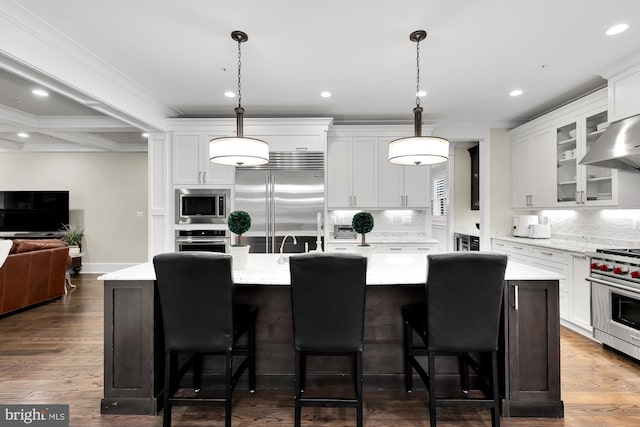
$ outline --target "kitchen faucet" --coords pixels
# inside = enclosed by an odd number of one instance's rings
[[[286,235],[283,239],[280,248],[280,257],[277,262],[280,264],[287,262],[287,258],[283,256],[283,250],[285,242],[288,237],[292,237],[294,246],[295,245],[297,245],[297,241],[295,236],[293,235]]]

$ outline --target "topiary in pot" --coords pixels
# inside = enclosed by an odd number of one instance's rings
[[[374,225],[374,219],[371,213],[367,212],[357,212],[353,217],[352,222],[352,226],[355,232],[361,234],[361,246],[369,246],[366,244],[365,237],[366,233],[368,233],[373,229]]]
[[[234,211],[229,214],[228,220],[228,224],[229,230],[233,233],[237,235],[236,244],[235,246],[244,246],[242,242],[242,235],[250,229],[251,225],[251,218],[249,214],[244,211]]]

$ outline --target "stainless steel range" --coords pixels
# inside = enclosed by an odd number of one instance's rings
[[[592,325],[594,329],[594,338],[609,346],[635,358],[640,360],[640,249],[601,249],[594,252],[589,252],[591,273],[587,280],[591,282],[592,308]]]

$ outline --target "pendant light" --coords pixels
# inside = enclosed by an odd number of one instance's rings
[[[427,33],[423,30],[419,30],[411,33],[409,39],[416,43],[417,53],[416,106],[413,110],[414,116],[414,136],[394,140],[389,143],[389,162],[402,165],[428,165],[442,162],[448,160],[449,143],[447,139],[430,136],[422,136],[422,113],[423,109],[420,105],[420,71],[419,42],[427,37]]]
[[[268,163],[269,159],[269,148],[267,143],[259,139],[243,137],[243,119],[244,109],[241,105],[241,43],[246,42],[248,38],[247,34],[241,31],[233,31],[230,37],[238,43],[238,105],[235,109],[236,117],[236,136],[216,138],[209,141],[209,158],[211,162],[220,164],[238,166],[255,166]]]

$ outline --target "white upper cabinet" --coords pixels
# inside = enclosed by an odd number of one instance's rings
[[[512,141],[512,208],[544,208],[554,206],[555,148],[552,136],[551,129],[545,129]]]
[[[610,116],[610,121],[615,121],[635,115],[640,114],[640,65],[636,65],[617,74],[608,77],[608,101]]]
[[[633,208],[640,207],[640,192],[636,190],[640,185],[640,174],[631,172],[602,167],[578,164],[592,145],[598,144],[598,139],[604,131],[604,124],[611,119],[607,107],[606,89],[602,89],[519,127],[511,131],[512,149],[512,208],[517,209],[540,208],[569,208],[593,206]]]
[[[369,208],[377,206],[378,200],[377,175],[378,171],[377,148],[377,138],[369,137],[343,137],[330,139],[328,143],[327,179],[328,183],[327,198],[329,208]]]
[[[604,131],[601,125],[607,121],[607,111],[602,108],[598,108],[569,121],[556,126],[557,168],[557,206],[573,207],[578,206],[609,206],[618,204],[617,180],[618,176],[617,170],[608,168],[588,165],[580,165],[579,162]]]
[[[175,132],[173,135],[173,181],[174,185],[204,186],[211,185],[232,185],[234,181],[235,168],[232,166],[214,164],[209,161],[208,146],[209,140],[220,136],[197,132]]]
[[[378,156],[379,160],[378,173],[378,185],[379,189],[378,202],[378,207],[416,207],[427,208],[429,205],[429,200],[428,187],[430,166],[404,166],[393,164],[388,161],[388,143],[396,138],[379,138],[378,145]]]

